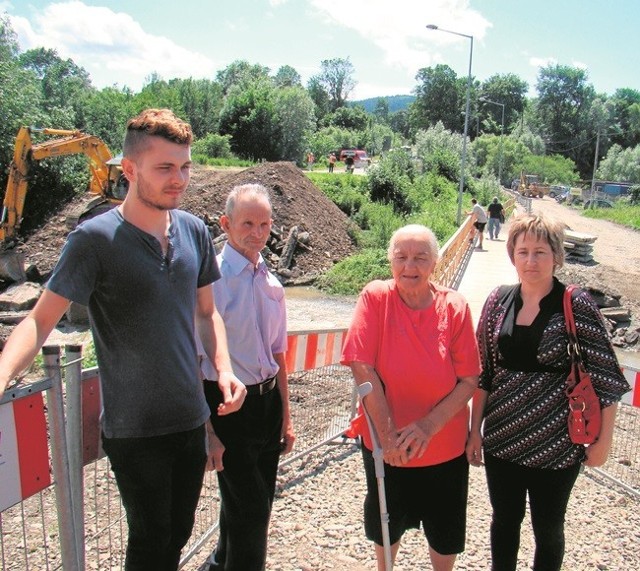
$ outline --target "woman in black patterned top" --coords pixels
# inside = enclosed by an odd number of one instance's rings
[[[486,300],[480,319],[477,333],[483,368],[478,391],[474,397],[471,430],[466,449],[468,461],[477,467],[485,463],[490,499],[493,510],[491,529],[492,571],[511,571],[516,569],[521,527],[528,495],[536,546],[533,567],[534,571],[560,570],[564,553],[564,519],[570,494],[582,465],[601,466],[606,460],[611,446],[618,401],[630,388],[621,371],[606,332],[601,314],[590,296],[582,290],[573,300],[573,309],[583,357],[602,407],[602,426],[598,441],[588,446],[572,444],[567,427],[568,406],[565,385],[570,366],[562,301],[565,286],[554,277],[554,271],[564,262],[564,232],[562,224],[539,216],[525,215],[512,220],[506,248],[519,276],[519,285],[497,287]]]

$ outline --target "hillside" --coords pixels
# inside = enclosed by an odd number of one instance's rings
[[[407,109],[412,102],[415,101],[416,97],[412,95],[396,95],[392,96],[384,96],[371,98],[350,102],[349,105],[362,105],[369,114],[374,112],[379,99],[386,99],[389,106],[389,112],[393,113],[398,111]]]

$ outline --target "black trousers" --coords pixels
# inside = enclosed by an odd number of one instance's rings
[[[125,571],[177,571],[181,552],[191,535],[195,512],[200,495],[206,461],[205,426],[201,425],[198,429],[161,436],[136,438],[102,438],[103,448],[110,461],[118,486],[127,517],[129,533],[125,564]]]
[[[562,565],[565,543],[564,531],[565,515],[570,495],[580,470],[580,463],[565,469],[554,470],[526,467],[494,457],[485,453],[485,462],[489,494],[493,511],[491,527],[491,535],[492,571],[516,571],[520,537],[520,527],[525,515],[527,493],[529,498],[532,525],[535,539],[534,571],[559,571]]]
[[[212,412],[212,423],[216,434],[225,446],[223,461],[224,468],[218,475],[221,500],[219,537],[216,549],[216,560],[223,571],[260,571],[265,570],[268,529],[275,489],[280,450],[280,443],[282,424],[282,403],[279,390],[275,388],[265,395],[247,396],[243,405],[239,411],[225,416],[218,416],[216,412],[218,405],[223,399],[216,382],[204,381],[205,395]]]

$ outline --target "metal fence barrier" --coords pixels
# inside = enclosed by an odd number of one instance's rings
[[[99,427],[100,399],[98,369],[81,370],[80,346],[66,346],[64,365],[60,361],[60,348],[45,348],[45,363],[49,377],[20,389],[8,390],[0,406],[0,562],[6,571],[50,570],[123,569],[127,530],[126,519],[115,480],[100,446]],[[281,469],[326,444],[350,442],[343,435],[355,410],[355,393],[350,369],[337,364],[345,329],[292,333],[287,354],[292,419],[296,428],[296,453],[282,459]],[[216,473],[207,473],[196,513],[196,521],[190,542],[184,549],[181,565],[185,565],[217,531],[219,502]],[[53,469],[54,479],[50,478],[50,465]]]

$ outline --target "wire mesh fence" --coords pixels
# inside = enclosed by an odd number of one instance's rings
[[[291,410],[297,437],[295,453],[283,459],[278,487],[285,486],[289,480],[301,478],[296,470],[289,469],[288,465],[317,449],[320,454],[324,445],[354,442],[342,437],[356,406],[352,376],[348,368],[336,364],[293,373],[289,375]],[[60,525],[56,513],[55,485],[53,485],[0,512],[0,559],[3,571],[55,570],[62,569]],[[101,457],[84,467],[83,478],[85,569],[123,569],[127,527],[116,484],[106,459]],[[640,497],[640,408],[624,404],[619,407],[613,448],[609,461],[598,473],[628,492]],[[212,547],[217,529],[219,501],[216,475],[211,472],[206,474],[192,536],[184,551],[182,565],[185,570],[196,569],[196,559],[202,564],[202,554]]]

